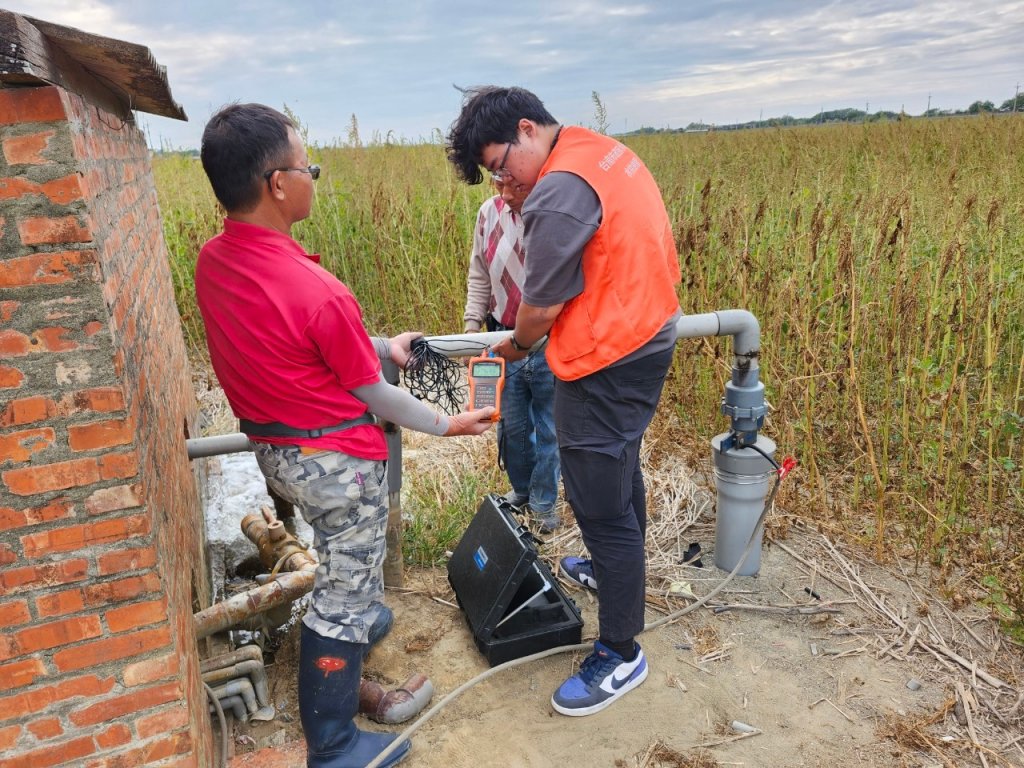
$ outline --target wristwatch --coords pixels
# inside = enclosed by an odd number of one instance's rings
[[[529,348],[518,343],[513,332],[510,337],[510,341],[511,345],[515,351],[521,352],[528,351]]]

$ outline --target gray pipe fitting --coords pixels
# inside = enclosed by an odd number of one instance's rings
[[[240,722],[246,722],[248,718],[248,714],[244,703],[242,697],[237,695],[222,698],[218,697],[218,701],[223,712],[230,713]],[[209,711],[214,714],[216,711],[212,701],[209,706]]]
[[[723,447],[723,443],[730,444],[732,433],[723,433],[712,439],[714,473],[717,491],[716,531],[714,560],[716,567],[731,573],[740,561],[753,533],[756,539],[736,574],[745,576],[755,575],[759,571],[763,533],[763,523],[753,530],[763,510],[774,468],[770,461],[752,447]],[[776,444],[769,438],[759,434],[754,445],[770,457],[774,456]]]
[[[256,712],[259,707],[256,698],[254,689],[252,683],[247,679],[237,679],[215,688],[213,688],[214,694],[218,700],[226,698],[235,695],[241,696],[242,699],[248,712]]]

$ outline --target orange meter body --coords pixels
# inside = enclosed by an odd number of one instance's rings
[[[490,355],[470,358],[468,375],[470,408],[475,409],[492,406],[496,409],[491,420],[497,422],[500,418],[501,395],[505,380],[505,359]]]

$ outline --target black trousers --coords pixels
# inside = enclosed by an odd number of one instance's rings
[[[674,347],[621,365],[610,367],[572,382],[555,381],[555,419],[566,495],[593,561],[598,588],[599,636],[610,642],[627,642],[642,630],[644,623],[645,574],[646,492],[640,465],[640,449],[644,433],[654,414],[674,352]]]

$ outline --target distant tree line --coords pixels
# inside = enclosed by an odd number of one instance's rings
[[[798,118],[787,115],[780,117],[723,125],[716,125],[700,122],[692,122],[680,129],[643,127],[622,135],[632,135],[668,132],[702,132],[712,130],[739,130],[755,128],[762,128],[850,122],[879,122],[906,119],[912,116],[906,113],[882,110],[872,113],[854,108],[847,108],[820,112],[812,117]],[[1017,112],[1024,113],[1024,93],[1019,93],[1013,98],[1007,99],[997,108],[993,102],[977,100],[964,110],[945,110],[934,108],[922,112],[921,117],[932,117],[974,115],[989,113],[1006,113]]]

